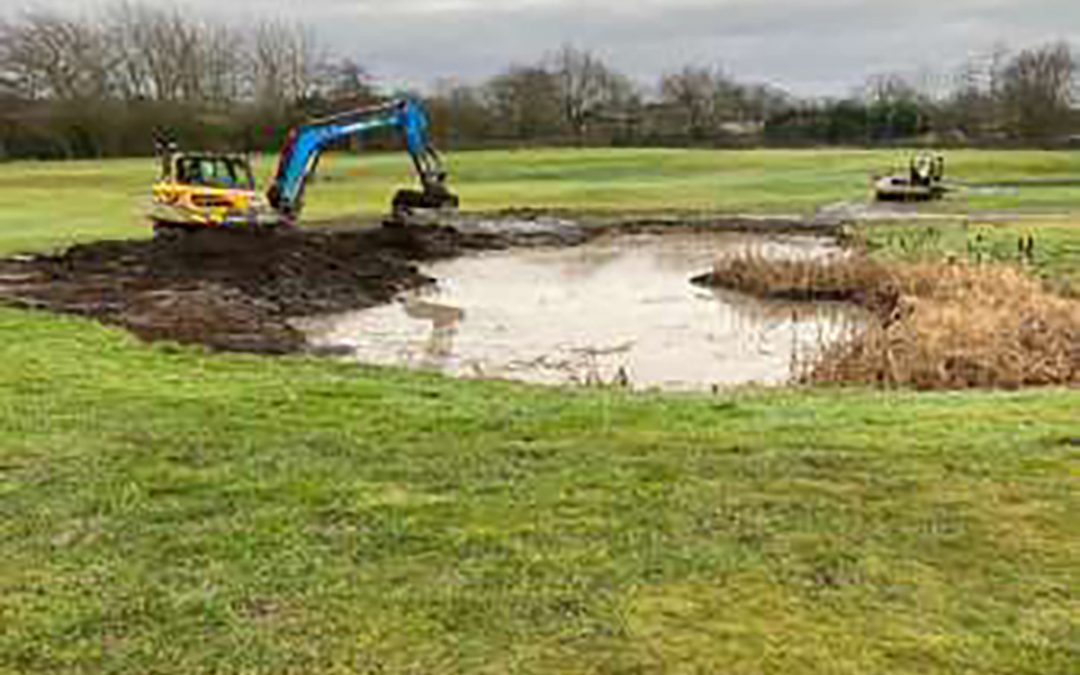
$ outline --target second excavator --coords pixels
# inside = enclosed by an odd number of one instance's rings
[[[428,134],[428,121],[425,111],[417,101],[405,99],[379,106],[363,108],[301,124],[290,131],[280,154],[272,181],[264,195],[256,190],[249,158],[241,154],[180,151],[173,139],[156,138],[157,151],[161,159],[161,175],[153,187],[150,217],[156,232],[210,228],[270,228],[295,225],[302,211],[305,188],[322,152],[335,141],[348,137],[360,137],[380,129],[391,129],[399,133],[411,158],[420,183],[419,189],[400,189],[391,200],[391,211],[394,219],[402,219],[417,210],[456,209],[460,200],[446,186],[447,174]]]

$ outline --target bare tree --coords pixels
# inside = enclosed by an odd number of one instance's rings
[[[278,21],[268,21],[257,25],[254,31],[252,47],[254,90],[256,100],[265,107],[280,109],[301,102],[313,96],[326,81],[326,60],[309,29],[304,26]]]
[[[871,76],[867,81],[864,87],[863,98],[870,104],[890,104],[914,101],[921,97],[915,85],[904,75],[897,73],[887,73]]]
[[[629,80],[609,67],[597,56],[586,50],[581,50],[565,44],[550,60],[558,83],[558,92],[563,119],[574,135],[581,141],[585,135],[590,118],[608,114],[624,105],[634,97],[633,87]]]
[[[791,104],[790,97],[786,92],[767,84],[753,84],[739,87],[740,115],[745,121],[763,122],[776,112],[789,108]]]
[[[208,24],[200,27],[196,63],[201,76],[199,95],[201,99],[212,103],[227,104],[241,101],[244,97],[250,64],[246,39],[240,31],[227,25]]]
[[[987,71],[976,59],[970,58],[960,67],[955,76],[954,90],[946,108],[948,113],[944,121],[940,122],[940,126],[949,127],[969,138],[982,136],[990,129],[993,122],[993,98],[988,85]]]
[[[117,55],[117,60],[112,75],[115,93],[127,101],[151,98],[150,81],[146,55],[141,52],[145,42],[140,40],[141,34],[146,29],[142,23],[149,17],[146,13],[138,11],[135,6],[125,1],[110,6],[105,13],[106,34]]]
[[[119,0],[102,10],[83,14],[41,11],[22,14],[0,24],[0,115],[5,147],[34,148],[20,152],[70,156],[74,155],[144,151],[150,128],[162,124],[179,127],[196,142],[250,144],[251,139],[264,137],[257,130],[305,115],[334,96],[366,97],[371,90],[356,63],[337,71],[325,68],[324,54],[310,32],[301,25],[270,21],[248,29],[135,0]]]
[[[0,19],[0,94],[9,97],[16,97],[23,93],[29,96],[28,88],[22,79],[23,75],[17,67],[14,56],[14,49],[17,42],[17,28],[9,22]]]
[[[330,101],[354,107],[373,103],[379,98],[369,72],[356,61],[350,58],[343,58],[325,65],[325,72],[327,97]]]
[[[175,11],[122,2],[109,7],[105,15],[106,33],[118,57],[112,75],[117,93],[126,100],[196,101],[228,102],[240,99],[244,93],[244,82],[250,66],[246,41],[239,31],[224,24],[198,22],[187,18]]]
[[[517,139],[530,139],[554,136],[558,133],[562,119],[560,82],[558,76],[541,67],[535,66],[513,66],[507,71],[491,79],[485,87],[484,97],[487,105],[498,122],[497,132]]]
[[[716,133],[722,123],[728,121],[759,121],[772,101],[767,88],[750,89],[739,84],[721,70],[689,65],[679,71],[665,75],[661,79],[659,88],[662,102],[677,115],[684,132],[692,139],[702,139]]]
[[[431,113],[433,132],[439,139],[439,145],[454,145],[477,141],[490,136],[493,128],[497,123],[485,99],[485,91],[483,87],[471,86],[455,80],[441,80],[437,82],[434,96],[428,98],[427,104]]]
[[[6,81],[28,99],[53,98],[61,100],[98,99],[107,97],[112,58],[105,35],[94,25],[52,13],[36,12],[24,16],[18,24],[6,24],[2,36],[2,53]]]
[[[716,104],[717,100],[712,71],[706,68],[687,66],[680,71],[665,75],[661,78],[660,87],[661,100],[677,112],[682,119],[685,132],[692,138],[699,139],[707,135],[710,129],[715,129],[719,121]]]
[[[1032,49],[1023,50],[1007,64],[1001,72],[1001,96],[1005,122],[1009,131],[1016,137],[1027,139],[1047,139],[1067,132],[1070,124],[1073,82],[1077,72],[1077,64],[1067,44],[1055,43]]]
[[[157,100],[169,102],[180,101],[194,93],[194,81],[199,76],[192,73],[192,48],[197,39],[194,28],[176,11],[161,10],[141,5],[134,8],[136,15],[132,38],[135,49],[135,57],[141,59],[151,97]]]

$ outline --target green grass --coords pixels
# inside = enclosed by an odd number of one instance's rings
[[[718,397],[630,396],[607,392],[560,392],[507,384],[475,383],[296,359],[207,356],[191,350],[146,347],[117,332],[39,314],[0,311],[4,372],[0,382],[0,617],[0,664],[15,672],[548,672],[730,671],[1069,673],[1077,657],[1078,507],[1075,482],[1078,392],[934,395],[825,391],[742,392]]]
[[[943,256],[964,259],[974,262],[998,262],[1023,265],[1061,291],[1070,294],[1080,293],[1080,218],[1072,220],[1023,220],[1015,222],[981,222],[977,221],[918,224],[893,224],[858,227],[855,234],[874,255],[902,259],[939,258]],[[1030,253],[1025,253],[1020,245],[1031,240]]]
[[[150,346],[89,321],[0,308],[0,673],[332,673],[381,672],[1072,673],[1080,653],[1080,498],[1077,491],[1080,390],[927,394],[820,389],[741,390],[714,396],[633,395],[603,390],[560,391],[506,383],[460,382],[434,376],[308,359],[216,355],[165,345]],[[571,208],[787,208],[861,191],[864,169],[888,154],[548,151],[456,155],[455,170],[469,205],[490,209],[516,202]],[[130,203],[146,189],[147,160],[0,167],[0,250],[43,249],[73,240],[138,234]],[[318,184],[308,200],[316,216],[349,211],[361,196],[370,211],[405,168],[395,157],[330,162],[324,175],[367,174]],[[995,154],[994,162],[1018,173],[1068,171],[1073,155]],[[1072,266],[1072,230],[1062,230],[1050,265]],[[953,165],[978,174],[981,154],[960,152]],[[776,171],[803,182],[786,202]]]
[[[730,212],[806,213],[823,204],[843,200],[865,200],[869,194],[869,175],[902,167],[911,153],[905,150],[745,151],[639,150],[500,150],[453,153],[448,158],[452,179],[466,209],[485,210],[524,206],[547,208],[607,210],[701,209]],[[0,253],[105,237],[146,236],[142,215],[156,167],[151,158],[98,162],[43,163],[23,162],[0,164]],[[312,184],[307,196],[307,218],[318,219],[361,213],[373,215],[385,212],[394,189],[412,181],[410,165],[404,153],[365,155],[328,154],[321,163],[322,181]],[[974,182],[1032,177],[1080,177],[1080,152],[950,151],[949,177]],[[955,211],[971,208],[1075,209],[1080,203],[1080,187],[1030,187],[1013,194],[958,197],[933,208]],[[273,171],[272,158],[261,157],[256,172],[263,180]]]

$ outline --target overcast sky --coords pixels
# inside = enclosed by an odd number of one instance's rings
[[[989,51],[996,42],[1020,47],[1053,39],[1065,39],[1080,47],[1080,0],[518,0],[502,2],[495,0],[142,0],[150,4],[171,7],[186,4],[199,13],[241,21],[268,16],[304,20],[328,46],[361,62],[385,85],[427,86],[443,77],[475,82],[512,62],[529,63],[563,42],[594,50],[624,72],[646,82],[686,62],[721,64],[741,78],[770,82],[800,94],[844,94],[872,74],[890,71],[944,70],[955,66],[969,54]],[[97,0],[0,0],[9,13],[28,6],[81,10],[101,3]]]

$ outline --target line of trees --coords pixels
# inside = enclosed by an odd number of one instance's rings
[[[1052,145],[1065,143],[1080,132],[1080,61],[1065,42],[1054,42],[1010,53],[1000,47],[987,57],[972,58],[953,73],[917,75],[887,74],[871,77],[860,90],[840,99],[799,98],[773,86],[740,81],[722,69],[690,65],[662,76],[654,87],[641,87],[590,54],[567,46],[535,65],[512,67],[481,85],[443,84],[432,98],[447,124],[452,141],[465,144],[481,142],[582,142],[603,144],[724,146],[753,144],[792,145],[829,144],[875,145],[917,142],[960,145]]]
[[[1066,43],[1051,43],[1013,53],[999,48],[947,75],[911,77],[892,74],[871,78],[862,90],[842,99],[799,99],[773,86],[743,82],[722,69],[691,65],[665,74],[651,87],[634,81],[591,52],[566,45],[534,63],[513,65],[480,84],[442,82],[426,97],[441,143],[456,147],[516,144],[612,144],[619,145],[876,144],[905,142],[1049,144],[1080,133],[1076,103],[1078,60]],[[91,157],[147,153],[154,127],[173,127],[187,144],[273,150],[290,124],[302,119],[404,93],[379,91],[361,64],[328,50],[302,25],[267,20],[245,28],[189,17],[177,10],[121,2],[88,16],[34,11],[0,26],[0,157]]]
[[[223,23],[193,20],[175,10],[121,2],[94,16],[82,17],[50,12],[32,12],[11,23],[0,23],[0,156],[81,157],[145,153],[154,127],[171,126],[194,143],[241,145],[251,148],[276,145],[282,128],[302,115],[322,113],[336,105],[355,105],[377,100],[366,73],[355,61],[331,56],[304,26],[268,20],[242,30]]]

